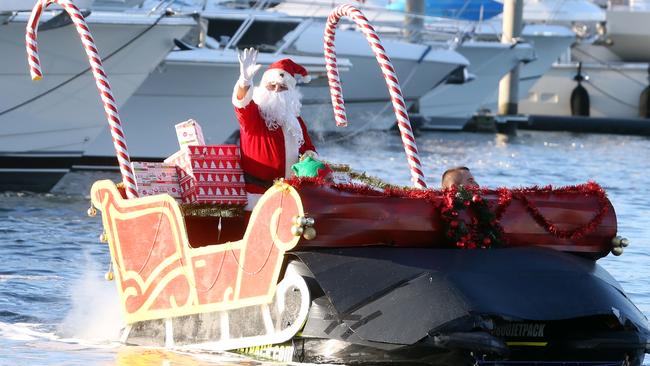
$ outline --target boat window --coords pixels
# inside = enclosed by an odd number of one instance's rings
[[[268,21],[256,20],[251,26],[235,47],[242,49],[242,48],[253,47],[257,48],[261,51],[271,52],[277,50],[277,48],[281,46],[285,35],[295,29],[299,23],[295,22],[286,22]]]
[[[218,41],[224,46],[228,41],[235,33],[242,24],[244,20],[236,19],[210,19],[209,21],[207,33],[208,36],[213,38]]]

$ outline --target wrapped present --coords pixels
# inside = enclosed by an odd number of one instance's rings
[[[186,157],[186,151],[184,150],[179,150],[170,156],[166,158],[163,162],[167,164],[169,164],[175,167],[177,163],[182,161],[187,158]]]
[[[183,151],[177,152],[165,161],[175,164],[178,172],[183,203],[224,204],[246,205],[247,201],[245,187],[244,174],[240,164],[239,146],[234,145],[207,145],[203,146],[189,146]]]
[[[136,183],[136,189],[140,197],[161,194],[168,194],[178,201],[182,200],[180,185],[177,169],[175,164],[151,162],[132,162],[132,166]]]
[[[188,146],[205,145],[205,143],[201,127],[195,120],[189,118],[189,120],[176,124],[175,127],[177,136],[181,150],[185,150]]]

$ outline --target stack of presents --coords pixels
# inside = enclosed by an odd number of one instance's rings
[[[136,188],[140,197],[159,194],[168,194],[180,203],[189,204],[212,204],[245,205],[247,201],[245,189],[244,174],[240,164],[240,154],[238,145],[206,145],[199,124],[192,119],[175,125],[180,149],[162,162],[132,162],[136,183]]]

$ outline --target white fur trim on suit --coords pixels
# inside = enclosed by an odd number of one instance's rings
[[[262,75],[261,85],[264,86],[269,83],[273,82],[283,84],[290,88],[295,88],[297,83],[296,79],[288,72],[281,69],[269,69]]]
[[[252,101],[253,97],[253,85],[249,86],[247,91],[245,95],[241,100],[237,98],[237,93],[240,86],[241,85],[238,81],[235,85],[232,97],[232,102],[235,107],[239,108],[243,108],[245,107]]]

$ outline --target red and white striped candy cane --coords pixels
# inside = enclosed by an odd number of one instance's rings
[[[135,186],[135,182],[127,147],[116,103],[111,91],[110,85],[92,36],[81,12],[70,0],[38,0],[33,9],[26,30],[26,47],[32,80],[40,80],[43,76],[41,70],[37,44],[37,31],[39,20],[43,11],[47,6],[56,3],[65,9],[75,25],[89,60],[90,64],[103,104],[110,128],[115,149],[127,196],[131,198],[138,196]]]
[[[418,188],[426,188],[417,147],[396,73],[389,58],[384,49],[378,36],[373,27],[362,12],[352,5],[340,5],[333,10],[328,17],[324,35],[324,54],[328,75],[328,79],[335,119],[338,126],[347,126],[347,121],[339,76],[334,43],[337,24],[342,16],[347,16],[353,20],[366,37],[377,59],[387,84],[409,165],[414,186]]]

